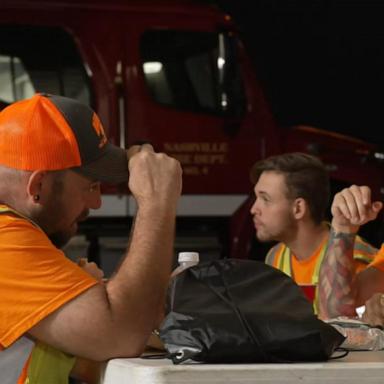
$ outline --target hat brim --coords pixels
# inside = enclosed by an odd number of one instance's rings
[[[97,181],[115,184],[126,182],[128,182],[129,176],[127,154],[125,150],[109,143],[107,143],[103,149],[103,154],[98,159],[80,167],[74,167],[73,170],[85,176]]]

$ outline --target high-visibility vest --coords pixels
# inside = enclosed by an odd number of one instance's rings
[[[266,257],[265,262],[270,265],[282,271],[292,278],[292,267],[291,250],[283,243],[279,243],[271,248]],[[366,265],[370,264],[373,260],[375,255],[378,251],[377,249],[362,239],[360,236],[356,236],[354,247],[353,256],[354,260],[362,263]],[[320,267],[328,246],[328,238],[324,240],[317,259],[311,280],[312,285],[318,286]],[[317,287],[313,305],[316,313],[318,310],[318,293]]]
[[[71,370],[75,361],[75,357],[66,354],[40,342],[35,342],[23,335],[9,347],[0,352],[0,373],[1,383],[8,384],[40,384],[45,383],[66,384]],[[7,213],[12,213],[30,222],[37,227],[40,227],[31,220],[8,206],[0,205],[0,214]]]
[[[5,205],[1,205],[0,203],[0,214],[7,213],[13,213],[14,215],[26,220],[38,228],[41,229],[38,224],[37,224],[29,218],[25,216],[17,211]]]

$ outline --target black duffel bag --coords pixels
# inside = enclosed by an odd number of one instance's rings
[[[223,259],[199,264],[186,270],[172,279],[168,294],[168,313],[160,328],[160,336],[171,359],[177,364],[189,359],[210,363],[232,363],[322,361],[326,361],[345,338],[331,326],[318,319],[313,310],[312,304],[307,300],[299,286],[289,277],[280,271],[263,263],[251,260]]]

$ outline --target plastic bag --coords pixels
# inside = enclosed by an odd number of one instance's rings
[[[346,337],[346,338],[340,347],[349,350],[365,350],[376,351],[384,349],[384,331],[378,327],[373,327],[359,320],[345,317],[339,317],[333,319],[327,320],[327,323],[333,326],[338,331]]]

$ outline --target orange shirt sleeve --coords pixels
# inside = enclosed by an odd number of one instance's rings
[[[43,231],[26,220],[6,214],[1,214],[0,220],[0,342],[3,347],[7,347],[41,320],[67,302],[98,282],[65,256],[63,252],[54,247]]]

